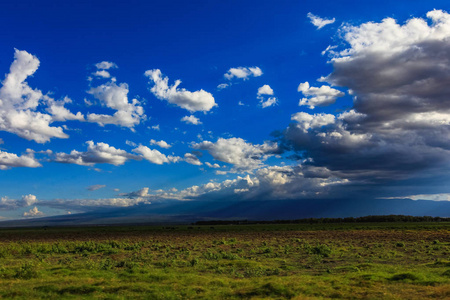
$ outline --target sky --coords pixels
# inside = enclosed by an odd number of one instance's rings
[[[3,29],[0,44],[0,217],[4,220],[80,213],[114,207],[128,207],[172,200],[185,201],[205,201],[301,199],[359,199],[363,201],[404,198],[415,200],[450,201],[450,7],[447,1],[257,1],[171,1],[17,1],[3,2],[0,12],[0,25]]]

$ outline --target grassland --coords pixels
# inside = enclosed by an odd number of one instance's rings
[[[102,298],[107,299],[260,299],[268,298],[321,299],[335,298],[354,299],[450,299],[450,223],[365,223],[351,224],[244,225],[234,226],[138,226],[14,229],[0,229],[0,298],[31,299],[35,298],[56,299]]]

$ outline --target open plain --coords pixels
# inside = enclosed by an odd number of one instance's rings
[[[161,299],[316,299],[331,298],[354,299],[444,299],[450,297],[450,223],[363,223],[359,224],[297,224],[193,226],[132,226],[0,229],[0,297],[21,299],[40,298],[52,299],[73,298],[127,299],[132,298]]]

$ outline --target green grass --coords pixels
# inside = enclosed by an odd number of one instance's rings
[[[9,229],[0,229],[0,298],[31,299],[35,298],[56,299],[104,298],[111,299],[293,299],[444,299],[450,297],[450,228],[448,223],[387,223],[369,223],[365,224],[307,224],[220,226],[177,226],[173,227],[151,226]]]

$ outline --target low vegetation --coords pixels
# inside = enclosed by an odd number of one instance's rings
[[[450,223],[410,223],[308,224],[220,225],[106,227],[13,229],[0,229],[0,298],[36,298],[55,299],[67,298],[150,299],[286,299],[313,299],[332,298],[357,299],[450,299]]]

